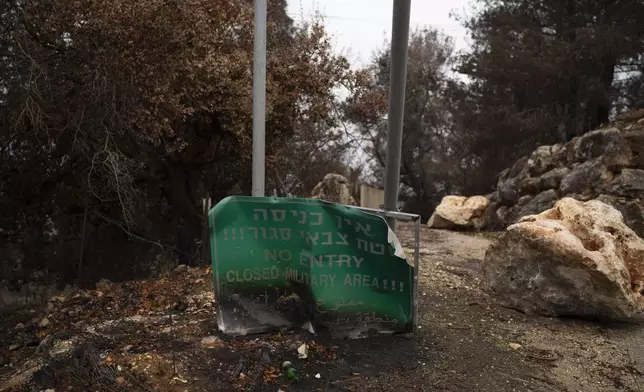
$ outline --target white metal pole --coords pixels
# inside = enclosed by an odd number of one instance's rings
[[[267,14],[267,0],[255,0],[254,33],[253,76],[253,136],[252,159],[252,196],[261,197],[265,196],[265,119],[266,97],[266,36]]]

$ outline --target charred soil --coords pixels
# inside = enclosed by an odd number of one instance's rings
[[[644,329],[639,321],[626,325],[605,325],[579,320],[529,317],[501,306],[482,289],[481,264],[485,251],[496,234],[472,234],[436,231],[423,228],[421,240],[420,326],[413,334],[358,340],[334,340],[300,331],[291,331],[235,339],[217,333],[211,269],[180,268],[164,279],[115,284],[104,282],[91,291],[71,290],[61,293],[46,305],[3,314],[0,319],[0,392],[56,390],[60,391],[356,391],[571,391],[639,391],[644,379],[644,359],[640,345],[644,338]],[[287,382],[280,367],[285,359],[292,362],[301,378],[298,383]],[[401,242],[410,252],[413,245],[412,227],[402,225],[399,231]],[[300,360],[296,349],[305,342],[308,346],[308,357]]]

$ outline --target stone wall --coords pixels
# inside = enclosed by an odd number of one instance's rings
[[[616,122],[607,127],[590,132],[566,143],[539,147],[529,156],[521,158],[511,167],[500,173],[496,191],[488,197],[491,202],[489,214],[492,225],[498,228],[517,222],[521,217],[538,213],[550,208],[561,198],[567,196],[583,201],[598,199],[618,209],[623,215],[627,225],[644,238],[644,108],[617,118]]]

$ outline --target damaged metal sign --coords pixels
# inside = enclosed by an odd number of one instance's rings
[[[335,336],[358,337],[376,333],[411,332],[415,317],[414,296],[415,269],[409,262],[398,240],[381,216],[352,207],[317,200],[286,198],[268,198],[236,196],[224,199],[209,211],[211,254],[216,297],[218,304],[218,326],[225,334],[242,335],[301,325],[317,332],[326,332]]]

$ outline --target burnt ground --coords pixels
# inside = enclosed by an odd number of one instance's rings
[[[358,340],[334,340],[297,330],[232,339],[217,333],[211,271],[207,269],[179,269],[171,276],[160,280],[98,285],[97,290],[84,291],[69,289],[53,299],[45,306],[2,314],[0,320],[0,392],[39,391],[50,389],[57,391],[308,391],[571,391],[641,391],[644,380],[644,329],[640,322],[627,325],[604,325],[580,320],[530,317],[503,307],[481,289],[481,260],[494,234],[472,234],[435,231],[423,228],[421,249],[420,324],[414,334]],[[285,360],[291,360],[301,376],[300,383],[288,383],[279,366]],[[399,236],[406,249],[411,250],[413,238],[410,226],[399,226]],[[303,342],[309,345],[308,359],[298,359],[297,349]]]

